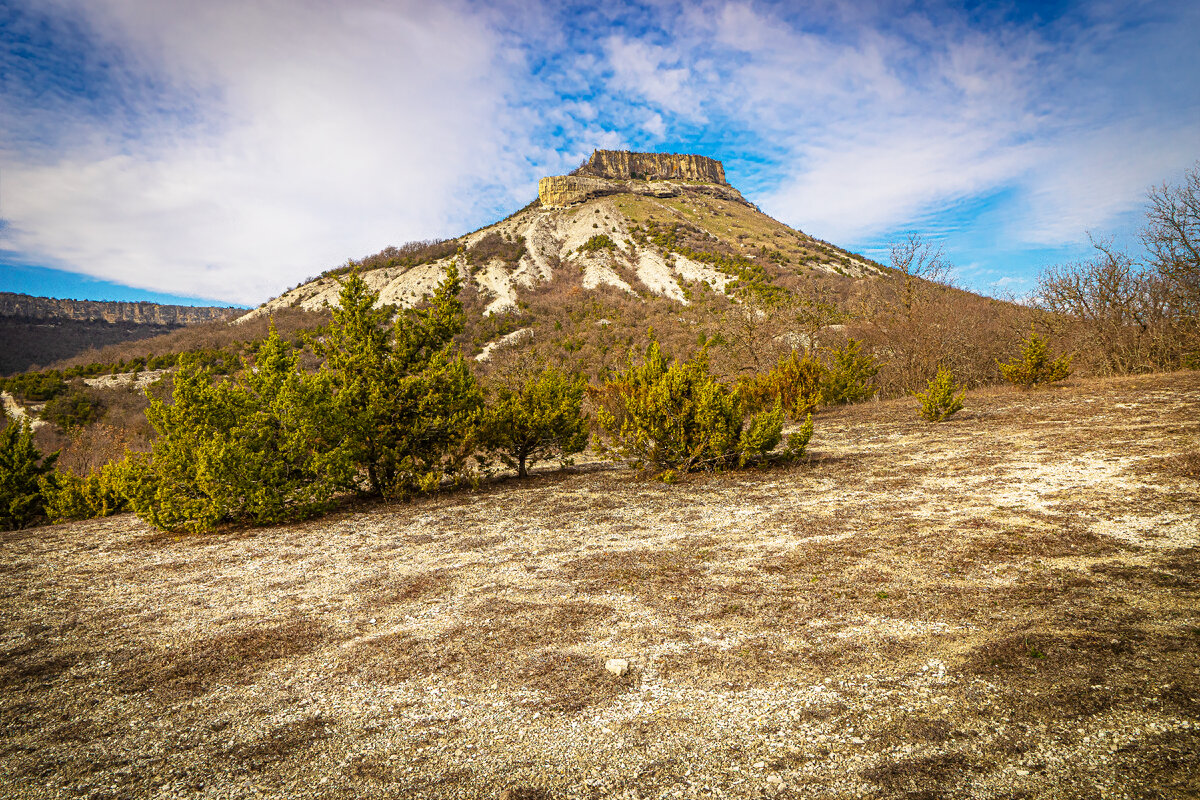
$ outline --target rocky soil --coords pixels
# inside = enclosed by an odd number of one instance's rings
[[[1200,487],[1200,372],[1086,382],[1030,393],[1007,389],[969,395],[967,409],[941,426],[919,422],[912,401],[871,403],[820,414],[809,463],[659,484],[595,463],[401,505],[359,506],[311,523],[198,537],[162,535],[130,516],[0,534],[0,781],[6,796],[120,798],[506,798],[1196,797],[1200,790]]]

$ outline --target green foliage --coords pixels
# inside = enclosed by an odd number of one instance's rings
[[[739,387],[749,407],[756,411],[766,410],[778,404],[790,419],[799,420],[814,411],[820,397],[821,384],[825,371],[824,367],[816,360],[793,351],[781,359],[771,370],[742,381]]]
[[[6,424],[0,432],[0,530],[15,530],[32,524],[43,517],[44,504],[39,483],[40,479],[52,471],[57,453],[44,458],[32,440],[32,431],[27,419],[19,423],[5,416]]]
[[[636,467],[660,472],[677,469],[684,472],[703,468],[716,469],[745,463],[766,455],[781,439],[783,411],[780,405],[753,415],[747,426],[748,409],[740,394],[710,375],[706,352],[689,361],[670,361],[654,341],[648,346],[641,364],[631,362],[627,370],[605,386],[597,419],[611,441],[610,453],[618,457],[631,459]]]
[[[527,467],[556,453],[563,459],[586,448],[588,437],[588,425],[580,407],[587,382],[580,376],[573,377],[550,367],[537,374],[528,376],[519,388],[500,387],[485,416],[484,446],[499,457],[504,464],[517,469],[519,477],[527,477]]]
[[[127,510],[129,506],[130,478],[134,457],[128,456],[123,460],[106,464],[84,477],[67,472],[57,472],[41,479],[40,484],[45,503],[45,511],[51,521],[78,520],[104,517]]]
[[[856,402],[867,399],[875,394],[876,388],[873,382],[880,368],[873,355],[862,353],[862,342],[850,338],[843,347],[832,351],[832,363],[825,372],[821,388],[821,401],[829,406]]]
[[[249,360],[233,380],[215,380],[210,368],[187,356],[175,374],[171,403],[153,398],[146,414],[158,434],[148,459],[129,464],[129,502],[136,513],[159,528],[194,532],[207,531],[226,521],[262,524],[309,517],[323,510],[347,472],[345,454],[332,423],[332,404],[322,378],[298,372],[295,355],[273,329],[252,364]]]
[[[16,398],[28,402],[39,402],[48,401],[60,394],[66,392],[68,387],[63,379],[63,374],[57,370],[45,370],[47,371],[25,373],[0,380],[0,388],[13,394]]]
[[[814,432],[814,427],[811,414],[809,414],[800,429],[794,433],[790,434],[787,439],[787,448],[789,457],[794,458],[799,458],[803,456]]]
[[[41,417],[65,430],[81,428],[98,420],[103,416],[105,408],[103,403],[98,397],[79,386],[75,386],[67,393],[59,394],[47,403],[41,413]]]
[[[355,272],[342,286],[340,304],[320,350],[326,359],[322,374],[332,388],[336,418],[346,444],[348,458],[365,480],[367,492],[379,496],[405,498],[416,492],[433,490],[445,477],[463,478],[478,438],[482,404],[482,391],[463,358],[454,351],[452,338],[464,329],[464,314],[458,296],[462,283],[454,267],[426,306],[399,312],[390,332],[385,323],[392,310],[373,308],[378,297]]]
[[[1052,358],[1049,351],[1048,339],[1037,334],[1032,328],[1030,334],[1023,342],[1021,357],[1007,363],[997,362],[1001,375],[1009,382],[1025,388],[1030,388],[1039,384],[1056,382],[1064,379],[1070,375],[1070,356],[1064,355],[1057,358]]]
[[[602,250],[607,250],[611,251],[616,249],[616,244],[606,233],[593,236],[577,248],[577,252],[592,253]]]
[[[930,380],[925,393],[915,393],[921,404],[921,416],[928,421],[935,422],[944,421],[962,408],[965,395],[965,388],[958,386],[951,371],[940,365],[936,376]]]

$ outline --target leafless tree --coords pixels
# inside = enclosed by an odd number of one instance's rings
[[[902,275],[903,281],[900,297],[900,304],[905,316],[911,319],[922,282],[946,286],[950,285],[953,268],[940,245],[925,239],[920,233],[909,233],[903,240],[893,243],[890,247],[890,261],[893,269]]]
[[[1147,222],[1141,237],[1149,255],[1149,263],[1159,274],[1170,290],[1173,313],[1177,316],[1181,333],[1193,351],[1200,346],[1200,222],[1200,161],[1185,174],[1182,184],[1175,186],[1164,184],[1151,190],[1148,197]]]

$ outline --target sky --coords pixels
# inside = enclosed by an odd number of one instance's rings
[[[992,296],[1027,297],[1044,267],[1088,257],[1088,234],[1135,249],[1148,190],[1178,180],[1200,160],[1200,7],[1194,0],[1017,3],[795,2],[402,2],[390,0],[0,0],[0,290],[64,297],[255,305],[335,265],[411,240],[456,236],[501,218],[535,198],[538,177],[571,171],[596,148],[699,153],[723,160],[729,181],[768,214],[808,234],[886,262],[889,243],[917,231],[944,248],[961,286]]]

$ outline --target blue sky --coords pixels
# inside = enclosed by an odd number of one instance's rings
[[[1150,186],[1175,181],[1200,158],[1200,4],[1189,2],[954,4],[887,2],[513,3],[212,0],[0,0],[0,290],[102,299],[201,300],[254,305],[332,266],[407,240],[457,235],[503,216],[535,196],[538,177],[568,171],[597,147],[702,153],[724,160],[730,181],[769,214],[810,234],[883,260],[890,242],[916,230],[941,243],[965,286],[988,294],[1028,295],[1044,266],[1087,256],[1087,232],[1133,246]]]

